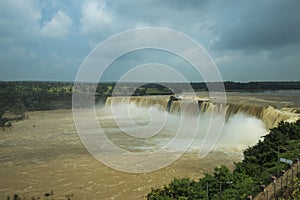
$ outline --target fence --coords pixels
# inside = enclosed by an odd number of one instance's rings
[[[298,161],[292,165],[291,168],[286,171],[283,176],[279,177],[277,180],[265,187],[264,191],[258,194],[254,199],[255,200],[269,200],[278,199],[277,195],[280,190],[287,185],[293,182],[296,178],[296,177],[300,170],[300,161]]]

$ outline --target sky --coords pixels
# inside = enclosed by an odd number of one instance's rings
[[[246,1],[230,0],[226,1],[206,0],[193,1],[175,0],[106,0],[75,0],[71,1],[55,0],[0,0],[0,81],[27,80],[74,81],[78,70],[83,61],[97,45],[113,35],[130,29],[148,27],[159,27],[172,29],[184,33],[202,45],[217,66],[224,81],[300,81],[300,0],[256,0]],[[104,79],[114,81],[121,76],[120,72],[125,72],[136,65],[154,61],[158,63],[173,65],[178,69],[178,65],[185,65],[183,61],[165,52],[149,50],[142,50],[138,52],[132,52],[117,59],[109,68]],[[192,69],[186,67],[179,70],[190,81],[201,81],[201,77],[196,76]],[[171,61],[166,63],[165,60]]]

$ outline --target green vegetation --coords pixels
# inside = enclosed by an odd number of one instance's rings
[[[60,109],[70,109],[72,106],[72,93],[77,93],[90,94],[93,90],[93,84],[87,83],[78,84],[76,89],[73,82],[43,82],[33,81],[29,82],[25,81],[13,82],[0,82],[0,127],[7,127],[11,126],[11,121],[21,120],[25,118],[25,111],[32,111],[49,110]],[[133,95],[156,95],[173,94],[168,88],[158,84],[146,84],[141,87],[137,87],[137,83],[123,83],[118,91],[114,91],[114,95],[128,95],[131,90],[137,88],[133,93]],[[108,96],[111,96],[116,84],[114,83],[100,83],[97,85],[95,97],[96,102],[104,102]]]
[[[298,179],[298,180],[293,183],[292,183],[288,185],[279,193],[278,197],[280,200],[287,199],[300,199],[300,179]]]
[[[232,172],[225,166],[216,167],[213,174],[205,174],[205,176],[198,181],[195,181],[188,178],[175,179],[168,185],[159,188],[155,188],[147,195],[147,199],[151,200],[168,199],[244,199],[249,195],[256,196],[260,191],[260,184],[268,185],[271,181],[270,177],[274,175],[275,176],[280,177],[280,170],[285,170],[288,168],[288,164],[278,162],[278,157],[283,157],[292,160],[300,156],[300,120],[295,123],[286,123],[282,122],[275,128],[271,129],[269,134],[263,137],[263,141],[260,140],[255,146],[247,148],[244,152],[244,157],[243,161],[235,164],[235,168]],[[294,191],[298,196],[299,192],[299,188]],[[299,186],[296,182],[295,187]]]
[[[70,102],[72,94],[72,87],[73,87],[71,83],[57,82],[0,82],[0,96],[1,108],[16,114],[21,113],[25,110],[33,111],[38,110],[44,110],[55,109],[59,107],[63,107],[65,101]]]
[[[0,82],[0,127],[6,127],[11,125],[11,121],[25,119],[25,111],[48,110],[62,108],[71,108],[72,87],[72,83],[54,82]]]
[[[37,197],[33,196],[30,199],[32,200],[47,199],[51,199],[55,200],[56,199],[53,190],[52,190],[49,192],[44,193],[44,195],[38,196]],[[11,196],[7,196],[6,200],[24,200],[29,199],[24,196],[22,196],[18,194],[15,194]],[[61,199],[72,200],[70,199],[74,197],[73,193],[65,195],[65,198],[61,197],[58,198]],[[44,198],[41,197],[43,196]]]
[[[226,90],[229,91],[243,91],[254,92],[268,90],[300,90],[300,82],[249,82],[245,83],[228,81],[226,82],[218,82],[198,83],[191,83],[191,86],[196,90],[203,90],[207,91],[208,89],[213,90],[218,90],[221,88],[221,84],[224,84]]]

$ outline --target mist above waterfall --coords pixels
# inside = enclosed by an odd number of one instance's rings
[[[117,102],[119,103],[108,104],[104,107],[97,109],[99,123],[102,129],[115,145],[125,149],[134,151],[155,150],[159,148],[164,148],[171,142],[174,144],[170,150],[182,149],[182,145],[186,145],[188,141],[192,140],[192,144],[189,149],[192,150],[199,150],[204,141],[209,125],[214,126],[214,120],[222,116],[216,113],[208,112],[200,113],[197,115],[185,115],[179,112],[170,113],[165,111],[164,107],[159,104],[153,105],[148,105],[148,107],[138,105],[134,102],[128,103]],[[266,135],[268,132],[264,123],[259,119],[241,112],[230,116],[226,121],[214,150],[226,152],[241,152],[241,150],[258,142],[261,136]],[[190,133],[196,131],[195,137]],[[197,124],[196,130],[194,125],[195,121]],[[174,139],[179,133],[181,136]]]
[[[227,148],[232,150],[236,149],[237,150],[245,149],[247,146],[251,146],[257,143],[260,138],[261,140],[261,136],[268,134],[268,131],[265,124],[259,119],[248,115],[243,113],[237,113],[229,118],[229,119],[225,124],[222,134],[219,141],[218,146],[220,148]]]

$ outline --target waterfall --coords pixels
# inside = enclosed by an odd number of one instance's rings
[[[165,97],[165,98],[158,97],[154,96],[149,97],[137,96],[127,97],[129,96],[125,96],[123,97],[107,97],[107,99],[105,105],[106,106],[114,105],[120,103],[133,103],[139,106],[148,107],[153,106],[157,106],[162,108],[165,110],[167,110],[168,104],[169,99]]]
[[[220,103],[218,104],[205,100],[189,100],[175,100],[166,96],[134,96],[130,97],[126,96],[127,97],[108,97],[106,101],[106,106],[121,103],[133,103],[139,106],[148,107],[157,106],[169,112],[174,113],[178,113],[180,112],[196,116],[200,113],[212,112],[225,114],[225,119],[227,120],[234,115],[238,113],[244,113],[248,115],[253,116],[263,121],[267,128],[272,128],[276,126],[279,122],[284,121],[292,122],[297,120],[300,118],[300,114],[294,109],[289,108],[285,108],[277,109],[271,106],[261,106],[248,104],[228,103],[225,105]]]

